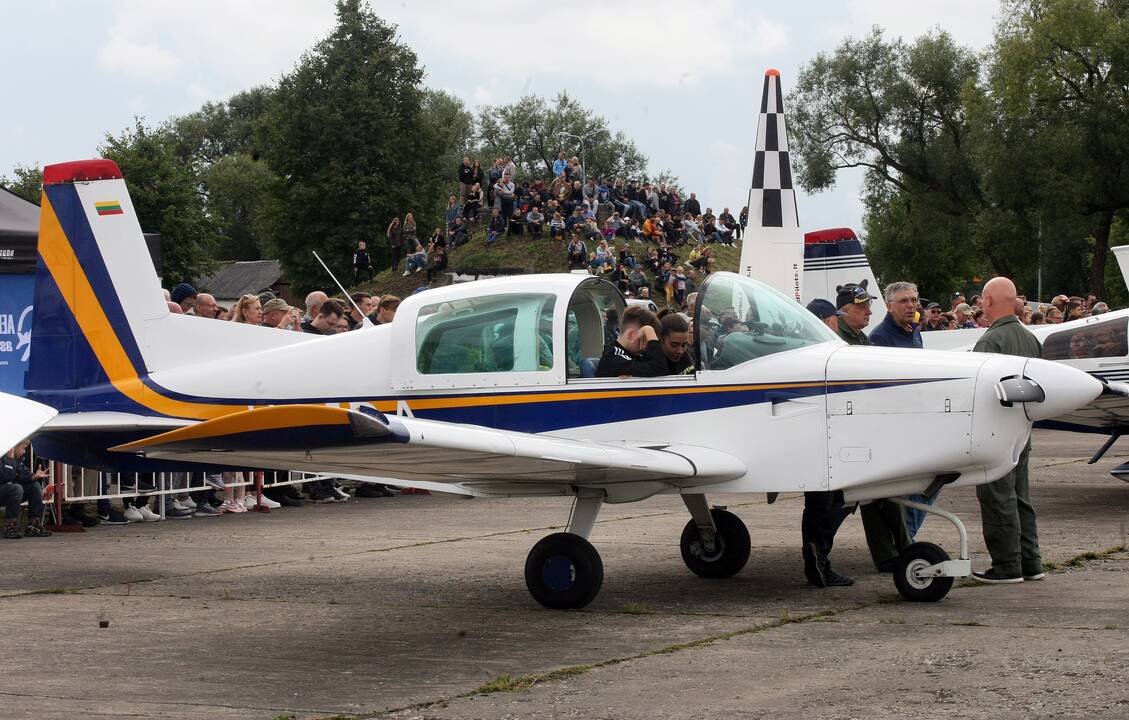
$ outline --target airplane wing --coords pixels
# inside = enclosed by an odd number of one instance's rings
[[[439,482],[463,486],[576,485],[595,487],[654,480],[678,488],[740,478],[747,470],[741,460],[709,448],[664,444],[645,447],[560,438],[436,421],[386,415],[366,406],[356,410],[320,405],[267,406],[226,416],[111,448],[144,456],[225,466],[311,471],[337,475]]]
[[[42,432],[66,432],[112,430],[116,431],[125,430],[170,430],[195,424],[195,421],[182,419],[140,415],[109,411],[93,411],[91,412],[63,413],[56,416],[43,426]]]
[[[6,393],[0,393],[0,414],[5,419],[0,429],[0,452],[5,452],[27,437],[31,435],[57,415],[58,411],[46,405]]]

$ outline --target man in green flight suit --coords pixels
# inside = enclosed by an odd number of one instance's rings
[[[976,487],[981,510],[984,538],[993,563],[989,570],[973,572],[973,579],[982,583],[1005,584],[1044,579],[1044,575],[1037,534],[1036,513],[1030,501],[1028,463],[1031,446],[1029,438],[1014,470],[1002,478]],[[1017,291],[1012,281],[1003,277],[995,277],[984,286],[981,308],[990,326],[974,346],[973,351],[998,353],[1030,358],[1041,358],[1041,347],[1038,341],[1017,319]]]
[[[868,546],[876,569],[884,573],[893,571],[900,551],[912,543],[901,506],[882,500],[876,500],[862,506],[861,515]],[[870,345],[864,330],[868,326],[871,315],[870,304],[876,298],[867,292],[866,280],[858,284],[850,283],[837,287],[836,306],[844,315],[838,318],[838,335],[847,343],[853,345]]]

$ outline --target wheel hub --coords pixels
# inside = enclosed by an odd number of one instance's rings
[[[554,556],[547,559],[542,568],[542,579],[547,587],[556,592],[564,592],[572,586],[576,578],[575,566],[568,558],[561,556]]]
[[[933,580],[933,576],[920,574],[932,565],[927,560],[918,558],[911,561],[907,564],[905,571],[905,576],[908,584],[915,589],[922,590],[929,587]]]

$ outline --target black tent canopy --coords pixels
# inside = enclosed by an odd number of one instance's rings
[[[39,221],[39,206],[24,199],[0,186],[0,273],[34,273],[36,262],[36,251]]]

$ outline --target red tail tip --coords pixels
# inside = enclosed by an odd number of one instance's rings
[[[779,77],[780,73],[778,69],[768,69],[765,73],[766,76],[770,76]]]
[[[123,177],[120,170],[114,161],[106,159],[93,159],[60,163],[46,166],[43,171],[43,183],[47,185],[52,184],[82,182],[111,179],[119,179]]]

